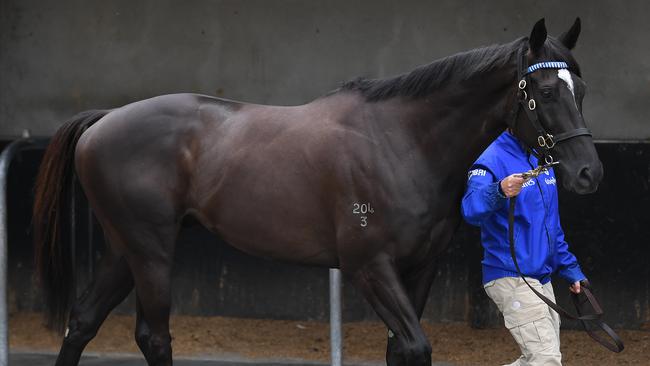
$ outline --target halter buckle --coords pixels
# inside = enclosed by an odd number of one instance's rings
[[[540,147],[544,147],[548,149],[552,149],[555,145],[554,138],[553,140],[553,135],[547,133],[546,136],[542,135],[538,136],[538,143]]]
[[[518,87],[522,90],[526,88],[526,81],[525,79],[521,79],[519,82]]]
[[[555,165],[553,157],[549,154],[547,154],[544,159],[547,166],[548,165]]]

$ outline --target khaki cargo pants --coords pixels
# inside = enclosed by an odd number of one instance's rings
[[[550,308],[532,292],[521,278],[513,277],[505,277],[486,283],[484,286],[486,293],[493,300],[504,317],[505,325],[519,346],[522,353],[521,357],[509,365],[516,366],[552,366],[561,365],[560,340],[559,334],[560,324],[560,319],[558,314]],[[538,291],[555,302],[554,292],[550,281],[543,286],[538,280],[527,277],[528,282]]]

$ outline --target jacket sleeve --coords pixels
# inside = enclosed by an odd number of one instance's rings
[[[560,225],[558,216],[558,221],[557,225],[558,229],[558,234],[556,238],[557,252],[556,257],[557,255],[558,274],[563,278],[570,283],[572,283],[586,279],[586,277],[583,273],[574,254],[569,251],[568,244],[565,239],[564,233]]]
[[[501,191],[499,184],[492,172],[482,166],[475,166],[468,172],[468,177],[467,188],[462,200],[461,207],[462,215],[467,222],[475,226],[480,226],[484,220],[491,216],[491,214],[505,205],[507,199]]]

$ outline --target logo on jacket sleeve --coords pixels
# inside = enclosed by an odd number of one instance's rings
[[[474,176],[486,176],[487,172],[486,170],[482,169],[473,169],[468,172],[468,180],[469,180]]]

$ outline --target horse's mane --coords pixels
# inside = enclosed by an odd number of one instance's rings
[[[361,77],[344,83],[341,87],[333,92],[348,91],[358,91],[369,101],[377,101],[399,96],[416,98],[425,96],[449,82],[466,80],[493,69],[502,67],[513,61],[518,51],[522,46],[523,42],[527,42],[527,38],[523,37],[507,44],[487,46],[455,54],[418,67],[410,72],[384,79],[369,79]],[[579,67],[569,52],[559,45],[558,41],[549,37],[547,48],[551,56],[560,58],[567,61],[574,72],[579,75]]]

